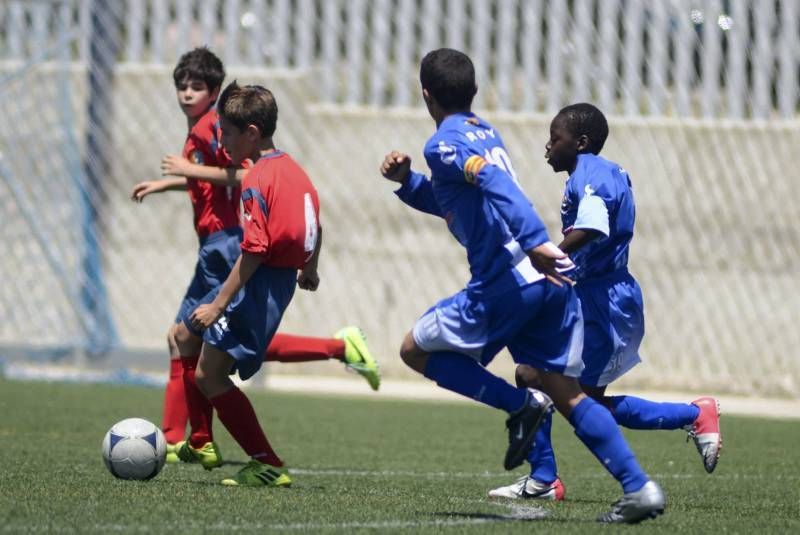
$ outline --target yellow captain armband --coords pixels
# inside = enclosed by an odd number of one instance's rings
[[[477,176],[483,167],[489,163],[482,157],[477,155],[474,155],[468,158],[464,166],[464,170],[465,180],[471,184],[476,184]]]

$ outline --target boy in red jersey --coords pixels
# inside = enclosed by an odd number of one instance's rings
[[[214,106],[225,74],[221,61],[208,48],[198,48],[182,55],[173,74],[179,105],[186,116],[189,130],[182,157],[168,156],[161,163],[165,174],[178,175],[162,180],[140,182],[133,188],[132,199],[141,202],[148,194],[174,190],[188,190],[194,211],[194,225],[200,241],[199,256],[194,275],[177,314],[176,323],[194,308],[202,297],[225,280],[240,253],[241,228],[239,219],[240,183],[245,171],[232,165],[220,143],[219,120]],[[199,336],[186,342],[182,353],[174,341],[174,325],[167,334],[171,360],[169,380],[166,386],[162,426],[168,443],[168,462],[178,462],[181,448],[185,450],[180,458],[186,461],[198,460],[207,468],[219,466],[222,460],[209,432],[192,430],[199,454],[195,455],[184,444],[188,415],[184,383],[184,367],[196,364],[202,340]],[[281,334],[274,337],[264,356],[267,361],[296,362],[315,360],[338,359],[365,377],[372,388],[377,390],[380,380],[376,363],[370,354],[362,333],[354,326],[339,330],[334,339],[303,337]]]
[[[231,435],[251,458],[250,462],[235,475],[222,481],[223,485],[265,486],[274,487],[290,485],[291,481],[283,462],[272,449],[247,398],[231,381],[229,374],[235,369],[243,380],[252,376],[261,366],[264,351],[277,330],[280,320],[294,293],[295,285],[313,292],[319,284],[317,269],[320,249],[319,203],[317,193],[305,172],[290,156],[276,149],[272,139],[277,121],[277,105],[271,91],[259,86],[238,86],[235,81],[221,93],[219,105],[223,142],[235,166],[247,159],[256,162],[243,181],[244,236],[241,245],[242,253],[225,282],[210,292],[176,329],[176,340],[179,345],[192,336],[191,332],[203,331],[203,345],[194,375],[196,389],[187,387],[187,398],[193,427],[201,427],[203,419],[212,406]]]

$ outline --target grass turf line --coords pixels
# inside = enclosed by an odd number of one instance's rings
[[[163,391],[139,387],[0,381],[0,533],[39,532],[179,532],[218,533],[274,530],[296,532],[398,532],[509,533],[556,529],[561,533],[585,533],[587,529],[607,529],[594,524],[594,517],[620,496],[619,488],[578,441],[562,417],[554,419],[554,440],[568,501],[560,504],[526,502],[521,508],[486,499],[488,489],[511,481],[525,470],[505,474],[500,466],[505,447],[504,415],[479,405],[427,403],[252,392],[248,393],[275,448],[295,471],[292,489],[228,489],[217,484],[221,478],[236,471],[246,458],[217,421],[215,426],[225,459],[234,462],[210,473],[195,465],[168,466],[150,483],[118,481],[105,470],[100,457],[100,442],[113,422],[137,415],[159,423]],[[800,532],[800,457],[796,452],[800,429],[796,423],[723,416],[724,450],[716,474],[706,475],[692,443],[686,443],[682,432],[625,431],[644,468],[660,482],[669,496],[666,515],[640,526],[641,531],[701,533],[711,531],[775,533]]]

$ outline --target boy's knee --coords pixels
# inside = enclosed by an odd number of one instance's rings
[[[539,372],[534,368],[525,364],[521,364],[517,366],[515,373],[515,378],[517,387],[522,388],[528,387],[541,389],[542,383]]]
[[[178,324],[173,324],[168,331],[166,337],[170,355],[171,358],[176,358],[179,354],[175,337],[175,332]]]
[[[407,366],[423,375],[424,373],[427,362],[427,353],[419,348],[414,341],[410,332],[404,339],[400,349],[400,357]]]
[[[171,330],[171,336],[176,346],[180,350],[180,354],[186,355],[188,349],[194,349],[196,346],[198,349],[201,343],[201,339],[192,333],[183,322],[174,325]],[[192,351],[193,354],[196,351]]]
[[[211,386],[210,379],[208,375],[202,368],[199,367],[195,369],[195,382],[197,386],[206,397]]]

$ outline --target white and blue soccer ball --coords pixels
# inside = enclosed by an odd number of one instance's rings
[[[114,424],[104,437],[102,445],[102,454],[105,465],[114,476],[121,479],[136,480],[146,480],[155,477],[164,466],[166,457],[166,440],[161,430],[150,421],[140,418],[128,418]]]

